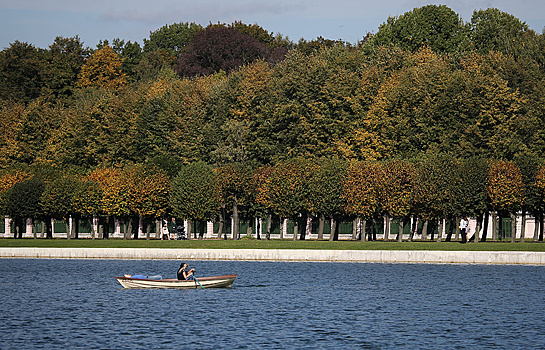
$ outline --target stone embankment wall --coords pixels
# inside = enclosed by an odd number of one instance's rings
[[[190,260],[232,260],[255,261],[282,261],[349,262],[400,263],[439,263],[474,264],[508,264],[545,265],[545,252],[480,251],[410,251],[358,250],[296,250],[234,249],[156,249],[134,248],[0,248],[0,258],[63,258],[86,259],[167,259]]]

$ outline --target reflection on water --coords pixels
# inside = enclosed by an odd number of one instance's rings
[[[449,348],[508,349],[544,348],[545,336],[541,330],[545,312],[541,299],[545,276],[545,268],[529,266],[442,265],[348,263],[317,263],[194,261],[189,266],[197,268],[197,276],[238,273],[238,277],[231,289],[159,290],[123,290],[113,277],[127,273],[160,274],[164,277],[174,277],[180,262],[171,260],[84,260],[0,259],[0,298],[2,305],[0,316],[0,349],[153,349],[176,348],[199,349],[320,349],[343,348],[374,349],[445,349]]]

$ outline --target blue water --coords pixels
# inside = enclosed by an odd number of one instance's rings
[[[238,277],[231,289],[159,290],[123,290],[113,277],[127,273],[160,274],[164,277],[173,277],[180,262],[169,260],[86,260],[0,259],[0,349],[536,349],[545,348],[545,308],[543,298],[545,283],[545,267],[523,266],[445,265],[346,263],[295,263],[188,261],[197,270],[197,276],[238,273]]]

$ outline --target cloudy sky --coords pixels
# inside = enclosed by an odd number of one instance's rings
[[[380,24],[389,18],[428,4],[445,4],[460,15],[465,22],[470,21],[473,10],[494,7],[514,15],[540,34],[545,26],[545,0],[445,0],[441,2],[412,0],[138,0],[0,0],[0,50],[17,40],[30,43],[37,47],[47,48],[57,36],[68,37],[79,36],[86,46],[95,47],[100,40],[117,38],[143,43],[143,39],[149,37],[149,33],[167,24],[182,22],[194,22],[205,26],[211,22],[233,23],[236,19],[248,24],[256,23],[270,32],[283,34],[296,42],[301,38],[311,40],[319,36],[329,39],[341,39],[355,44],[368,32],[376,32]]]

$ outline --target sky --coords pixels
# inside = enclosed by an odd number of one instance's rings
[[[414,0],[231,0],[6,0],[0,0],[0,51],[16,41],[26,42],[40,48],[48,48],[58,36],[69,38],[79,36],[85,46],[93,48],[102,40],[122,39],[143,44],[143,39],[149,38],[150,33],[166,25],[183,22],[194,22],[205,26],[211,23],[231,23],[238,20],[248,24],[257,24],[269,32],[282,34],[295,42],[302,38],[310,40],[320,37],[335,40],[339,39],[355,44],[369,32],[376,33],[379,26],[391,16],[398,16],[415,8],[431,4],[446,5],[459,14],[465,22],[470,22],[474,9],[496,8],[513,15],[529,25],[533,29],[540,34],[545,26],[545,0],[446,0],[441,2]]]

